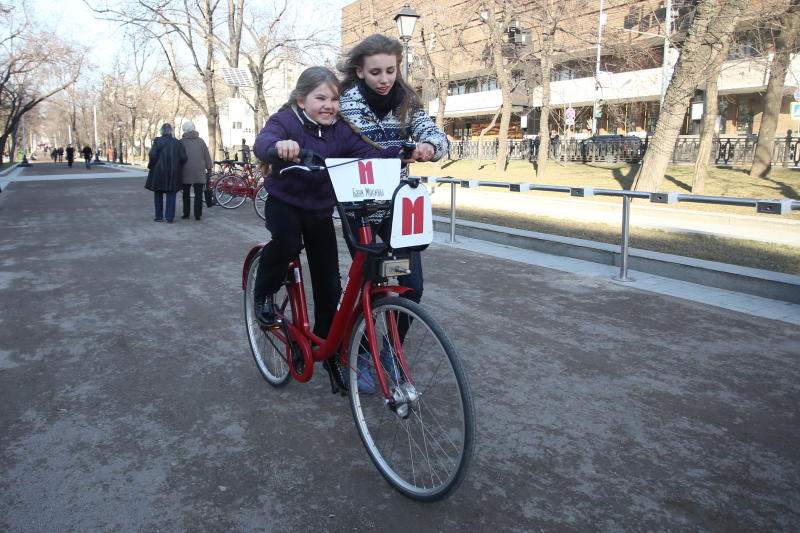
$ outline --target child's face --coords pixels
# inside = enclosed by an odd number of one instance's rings
[[[385,95],[390,91],[396,80],[397,74],[397,59],[394,55],[388,54],[375,54],[364,58],[364,66],[356,68],[356,73],[359,78],[364,79],[368,87],[381,95]]]
[[[297,99],[297,106],[304,110],[308,117],[320,124],[325,125],[331,124],[336,117],[339,110],[339,94],[336,88],[326,83],[322,83],[317,86],[307,95],[305,99]]]

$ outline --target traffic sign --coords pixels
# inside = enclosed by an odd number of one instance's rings
[[[800,102],[800,88],[796,89],[793,94],[794,99],[796,102]]]
[[[571,106],[567,108],[565,115],[566,119],[574,121],[575,117],[575,109]]]
[[[800,120],[800,102],[791,102],[790,114],[792,120]]]

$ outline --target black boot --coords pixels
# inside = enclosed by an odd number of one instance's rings
[[[336,359],[340,356],[336,354],[328,360],[323,361],[323,368],[327,371],[331,387],[331,391],[334,395],[338,393],[343,396],[347,394],[348,389],[345,383],[345,379],[341,372],[341,367],[336,363]]]
[[[282,322],[276,315],[272,296],[269,296],[264,303],[256,303],[254,311],[255,317],[259,324],[264,328],[279,328]]]

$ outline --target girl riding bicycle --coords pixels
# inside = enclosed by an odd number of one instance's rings
[[[305,247],[312,282],[315,322],[313,331],[316,336],[326,337],[341,294],[337,244],[332,215],[336,199],[327,171],[281,170],[300,162],[299,155],[301,149],[310,149],[324,157],[388,158],[399,156],[400,146],[378,149],[365,142],[346,122],[338,119],[340,84],[334,73],[323,67],[310,67],[301,74],[288,102],[271,116],[254,143],[253,151],[260,160],[271,164],[271,171],[264,183],[269,196],[265,205],[265,224],[271,235],[271,240],[262,251],[254,287],[255,317],[262,326],[267,328],[276,326],[273,296],[284,280],[288,263]],[[271,148],[276,148],[277,158],[268,156]]]
[[[360,129],[361,133],[382,147],[400,146],[411,138],[418,145],[413,159],[420,162],[439,160],[446,152],[449,145],[446,134],[439,130],[423,108],[414,90],[404,81],[399,73],[403,48],[401,42],[379,34],[375,34],[366,38],[348,52],[337,68],[344,74],[341,112],[343,117]],[[413,290],[402,295],[419,303],[423,290],[422,264],[419,252],[411,252],[411,274],[399,278],[398,283]],[[374,232],[387,242],[390,229],[387,211],[380,211],[371,217]],[[403,176],[408,175],[407,167],[403,168]]]

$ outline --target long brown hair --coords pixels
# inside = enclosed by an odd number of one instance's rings
[[[403,46],[399,41],[380,34],[374,34],[367,37],[346,53],[342,59],[337,65],[337,69],[343,74],[342,91],[346,91],[359,83],[360,79],[357,74],[357,68],[363,68],[365,58],[377,54],[384,54],[393,55],[397,60],[397,76],[395,82],[404,90],[404,97],[396,112],[404,127],[408,125],[411,114],[422,107],[421,103],[416,93],[402,77],[400,70],[403,59]]]

